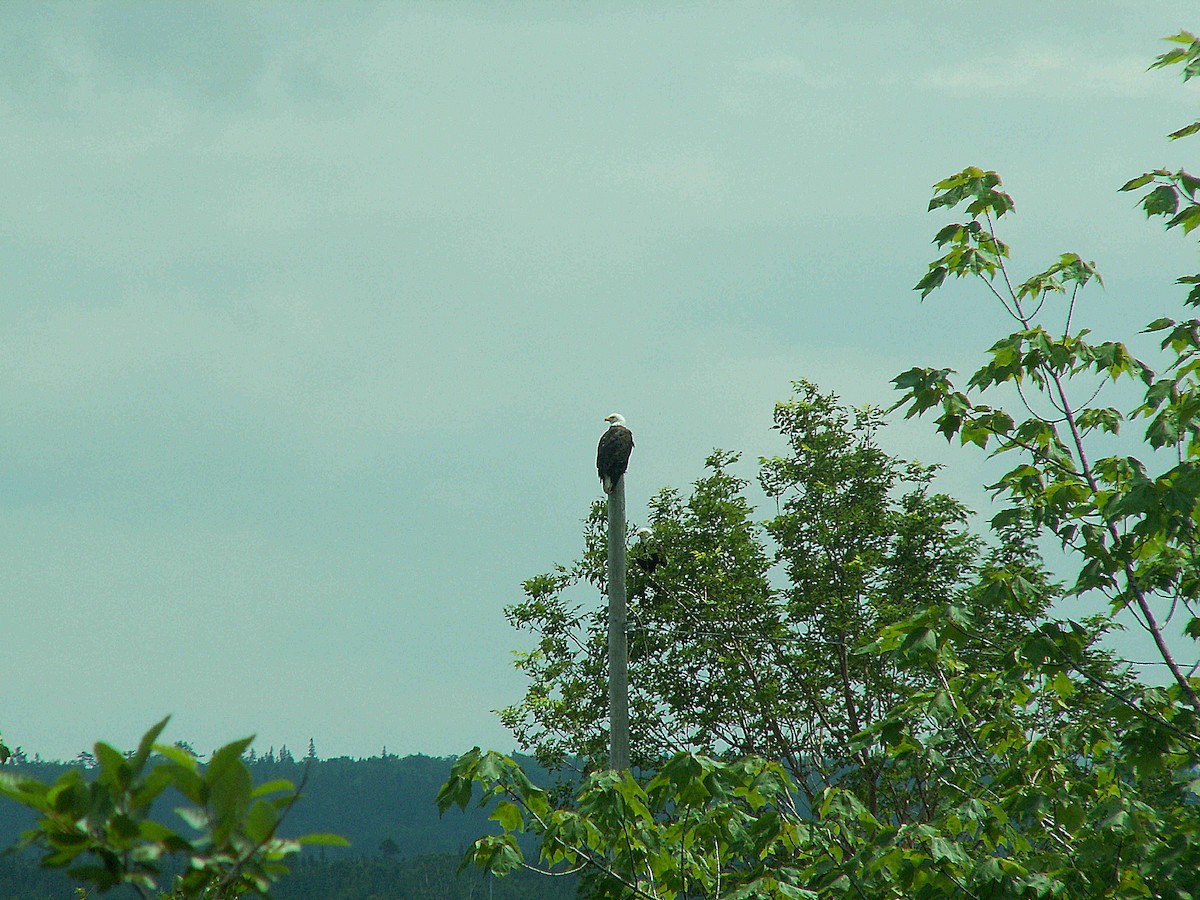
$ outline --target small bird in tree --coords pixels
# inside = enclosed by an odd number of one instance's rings
[[[597,470],[605,494],[611,494],[616,484],[626,472],[630,456],[634,443],[631,431],[626,427],[624,417],[614,412],[604,419],[611,425],[600,439],[597,452]]]

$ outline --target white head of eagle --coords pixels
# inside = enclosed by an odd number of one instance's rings
[[[614,412],[604,419],[611,425],[600,438],[597,453],[597,470],[605,494],[611,494],[616,484],[626,472],[629,459],[634,443],[631,431],[626,427],[624,417]]]

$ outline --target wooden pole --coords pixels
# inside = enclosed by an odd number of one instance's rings
[[[609,769],[621,771],[630,769],[628,694],[628,672],[626,572],[626,546],[625,480],[623,474],[614,486],[607,503],[608,545],[607,561],[609,690],[610,736]]]

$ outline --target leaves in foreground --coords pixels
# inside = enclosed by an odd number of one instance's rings
[[[216,751],[205,767],[179,747],[156,743],[168,720],[164,719],[147,732],[134,752],[123,753],[102,741],[93,747],[98,770],[89,782],[79,770],[71,770],[49,785],[18,772],[0,772],[0,794],[38,813],[37,825],[25,833],[20,846],[37,848],[44,866],[63,869],[74,878],[104,891],[127,884],[143,897],[154,896],[166,871],[183,871],[172,879],[170,896],[181,898],[224,898],[268,895],[272,884],[289,870],[282,861],[306,844],[346,844],[341,837],[316,833],[292,839],[277,836],[286,813],[301,795],[292,783],[280,779],[256,787],[242,756],[253,738],[235,741]],[[174,810],[183,827],[174,829],[150,817],[155,800],[164,796],[183,802]]]

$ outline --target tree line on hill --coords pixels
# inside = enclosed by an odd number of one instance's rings
[[[568,900],[574,896],[578,882],[576,878],[545,879],[528,872],[502,879],[474,870],[460,870],[462,856],[458,853],[427,854],[409,858],[370,857],[331,859],[318,853],[305,855],[270,891],[274,900],[458,900]],[[44,868],[28,856],[7,856],[0,858],[0,896],[7,900],[61,900],[78,897],[76,883],[61,870]],[[83,894],[88,898],[99,898],[99,893],[94,891]],[[129,895],[118,890],[117,897]]]

